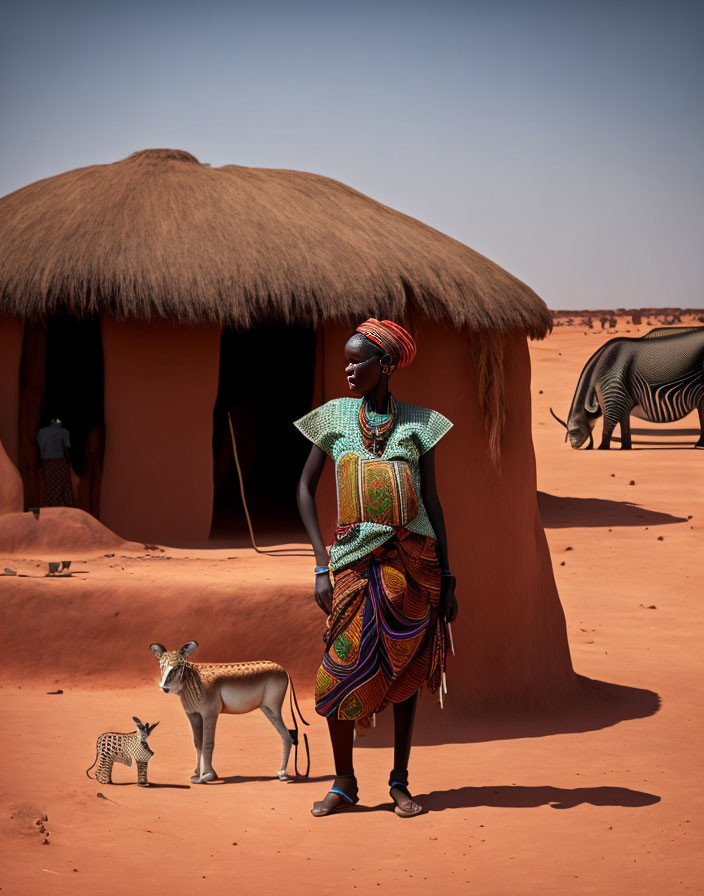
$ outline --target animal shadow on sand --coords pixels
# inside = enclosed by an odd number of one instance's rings
[[[617,526],[653,526],[688,522],[687,518],[675,516],[664,512],[654,511],[629,502],[621,501],[614,501],[598,498],[562,497],[538,491],[538,505],[544,528],[598,527]]]
[[[168,783],[150,782],[147,789],[191,789],[191,785]],[[135,787],[139,786],[137,782],[131,781],[112,781],[110,785],[118,787]]]
[[[667,438],[669,436],[692,437],[695,442],[700,434],[700,429],[685,429],[669,428],[659,429],[631,428],[632,440],[632,450],[648,450],[648,448],[640,448],[640,446],[653,446],[670,450],[689,450],[693,447],[692,443],[674,443]],[[613,436],[612,440],[620,446],[621,440],[620,436]],[[638,436],[648,436],[653,438],[648,439],[638,438]]]
[[[228,784],[238,784],[277,781],[276,775],[267,775],[269,776],[257,775],[250,776],[242,775],[232,775],[220,777],[208,783],[207,786],[216,786]],[[289,780],[281,783],[290,784],[331,781],[335,779],[333,774],[328,775],[310,776],[306,778],[302,776],[297,776],[293,774],[289,774]]]

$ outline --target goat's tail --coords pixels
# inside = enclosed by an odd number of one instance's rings
[[[93,764],[87,769],[86,770],[86,774],[89,779],[93,779],[93,776],[90,775],[89,772],[96,764],[98,760],[99,753],[99,749],[96,743],[96,755]]]
[[[309,726],[309,724],[303,717],[298,704],[292,678],[289,674],[289,680],[290,690],[289,697],[290,695],[291,712],[293,717],[293,702],[295,702],[295,707],[297,711],[301,721],[304,725]]]
[[[294,706],[302,723],[307,726],[310,724],[302,716],[295,692],[292,677],[288,674],[289,686],[289,695],[290,707],[294,728],[289,730],[294,748],[294,766],[296,775],[299,775],[297,762],[298,756],[298,725],[294,711]],[[307,759],[306,772],[301,776],[306,778],[309,776],[310,766],[310,754],[308,738],[304,731],[303,736]]]

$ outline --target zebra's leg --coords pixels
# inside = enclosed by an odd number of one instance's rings
[[[618,421],[608,416],[605,411],[603,420],[602,439],[597,449],[604,450],[608,450],[610,447],[610,443],[613,433]]]
[[[281,713],[281,708],[275,708],[262,704],[260,708],[279,734],[281,738],[283,747],[282,763],[278,774],[279,780],[287,780],[287,766],[293,741],[291,736],[283,720]]]
[[[205,783],[217,779],[218,776],[212,766],[212,757],[214,749],[214,742],[215,732],[218,716],[217,710],[211,714],[202,715],[203,729],[203,733],[201,759],[201,771],[199,783]]]
[[[697,407],[698,412],[700,428],[700,435],[699,440],[695,443],[694,448],[704,448],[704,399]]]
[[[196,751],[196,766],[193,774],[190,779],[191,783],[199,783],[201,774],[201,760],[203,736],[203,719],[201,713],[186,713],[192,728],[194,744]]]
[[[597,384],[595,388],[599,404],[603,410],[603,422],[602,437],[599,449],[607,451],[610,447],[610,442],[616,425],[621,423],[632,405],[629,401],[628,394],[621,378],[616,376]]]
[[[630,419],[630,410],[627,410],[621,419],[620,423],[621,445],[621,449],[631,449],[632,447]]]
[[[147,775],[147,762],[137,760],[138,785],[146,787],[149,786]]]

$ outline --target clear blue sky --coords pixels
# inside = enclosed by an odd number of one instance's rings
[[[26,0],[5,8],[0,26],[1,196],[34,180],[75,167],[117,160],[142,147],[178,147],[215,166],[228,163],[307,170],[334,177],[469,244],[532,286],[553,307],[703,306],[704,212],[704,7],[702,3],[526,0],[391,2],[234,2]]]

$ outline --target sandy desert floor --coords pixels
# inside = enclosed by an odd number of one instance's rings
[[[582,362],[612,334],[560,326],[546,341],[531,343],[533,416],[540,505],[567,624],[574,667],[581,675],[633,689],[634,717],[613,724],[566,716],[534,724],[507,719],[469,720],[466,730],[437,730],[432,741],[414,748],[411,779],[425,815],[403,821],[390,812],[385,784],[390,762],[389,750],[369,748],[356,751],[361,803],[355,810],[325,819],[312,819],[307,809],[329,786],[330,755],[323,724],[300,686],[298,692],[313,747],[313,778],[282,783],[272,778],[279,761],[279,740],[261,713],[220,719],[214,764],[223,778],[209,786],[189,785],[193,759],[190,732],[177,698],[157,690],[153,658],[145,655],[143,673],[128,690],[105,671],[120,663],[100,626],[93,637],[105,640],[106,663],[90,681],[51,674],[51,647],[37,643],[37,655],[48,669],[43,686],[21,663],[0,688],[2,714],[0,792],[0,889],[9,894],[145,893],[166,887],[206,893],[338,892],[344,890],[426,893],[436,891],[493,894],[702,892],[702,657],[704,581],[704,452],[690,449],[698,434],[696,415],[665,428],[633,420],[634,451],[571,451],[547,407],[565,417]],[[40,640],[47,589],[93,588],[107,600],[116,626],[123,625],[132,581],[147,578],[171,595],[186,581],[201,591],[207,612],[209,590],[222,574],[217,565],[228,556],[239,557],[241,576],[255,569],[250,552],[168,552],[170,561],[116,548],[88,553],[72,568],[90,573],[92,583],[33,579],[38,557],[0,557],[0,567],[11,566],[29,577],[0,580],[2,599],[28,631],[34,624]],[[151,737],[150,789],[137,788],[135,768],[115,767],[116,787],[86,779],[96,734],[107,729],[125,730],[133,714],[160,725]],[[311,558],[302,556],[287,560],[287,581],[305,595]],[[6,620],[2,651],[8,656],[16,646]],[[650,328],[620,326],[618,335],[636,335]]]

